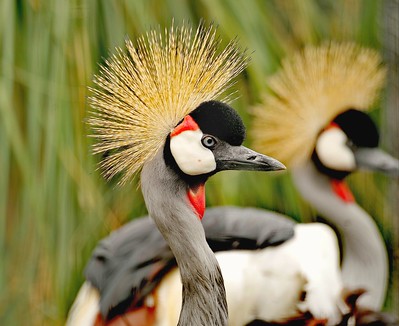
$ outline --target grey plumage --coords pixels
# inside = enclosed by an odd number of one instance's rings
[[[363,288],[367,290],[359,299],[357,303],[365,307],[375,310],[380,310],[383,304],[386,292],[388,276],[388,260],[385,246],[377,225],[370,215],[354,202],[350,203],[343,202],[333,191],[331,187],[329,178],[319,173],[313,164],[309,163],[296,170],[293,171],[294,183],[306,200],[308,200],[312,205],[339,233],[343,241],[342,267],[342,278],[348,288],[352,289]]]
[[[203,219],[203,224],[205,231],[207,240],[213,251],[217,252],[225,249],[229,250],[233,249],[246,249],[250,250],[259,249],[280,244],[289,239],[294,235],[294,222],[283,215],[262,209],[252,208],[244,208],[224,206],[211,208],[207,210]]]
[[[141,185],[143,196],[147,206],[148,212],[171,249],[178,265],[183,289],[183,298],[178,325],[213,325],[217,326],[226,325],[228,316],[225,290],[219,266],[215,256],[206,242],[204,230],[198,217],[187,199],[188,183],[172,169],[167,167],[162,150],[153,159],[145,164],[141,173]]]
[[[85,271],[86,279],[101,293],[100,310],[103,316],[111,317],[115,314],[125,309],[132,303],[140,304],[145,296],[151,292],[159,283],[163,276],[172,268],[176,266],[176,262],[171,251],[153,222],[149,217],[145,216],[128,223],[100,242],[95,249]],[[281,215],[260,209],[252,208],[226,207],[217,207],[207,209],[202,223],[204,227],[207,241],[213,252],[236,249],[242,249],[255,250],[279,244],[291,238],[294,233],[294,223]]]
[[[140,305],[142,299],[153,290],[153,289],[159,282],[159,277],[165,272],[176,265],[173,254],[152,220],[148,217],[144,217],[133,221],[113,232],[99,243],[95,249],[92,256],[85,269],[85,277],[94,287],[98,289],[101,295],[100,310],[104,318],[111,310],[111,315],[107,317],[112,317],[112,308],[118,306],[119,310],[129,306],[133,301]],[[154,274],[154,279],[150,279],[153,269],[158,265],[160,268],[159,272]]]

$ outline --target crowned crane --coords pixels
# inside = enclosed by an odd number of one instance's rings
[[[252,133],[255,149],[266,150],[291,168],[294,183],[301,194],[338,233],[342,240],[342,259],[341,274],[344,287],[350,290],[357,289],[364,289],[365,293],[361,295],[356,304],[358,308],[378,314],[384,304],[389,277],[387,252],[383,238],[373,218],[357,204],[353,195],[345,182],[345,177],[359,169],[379,171],[395,177],[399,176],[399,161],[388,154],[378,147],[379,137],[378,129],[366,111],[371,108],[384,82],[386,72],[376,51],[362,48],[352,43],[332,43],[318,47],[310,46],[283,63],[283,69],[269,79],[270,92],[265,96],[262,104],[255,108],[255,115]],[[327,252],[339,252],[338,246],[319,248]],[[316,245],[317,234],[311,233],[308,239]],[[330,283],[323,286],[331,287]]]
[[[218,54],[219,42],[215,37],[215,29],[201,24],[193,37],[192,29],[187,24],[177,28],[173,26],[163,34],[154,30],[139,39],[137,48],[131,41],[126,40],[127,55],[120,49],[101,69],[95,81],[98,87],[92,90],[93,94],[90,100],[93,110],[89,123],[95,132],[94,136],[98,141],[94,146],[94,153],[112,152],[100,163],[106,177],[110,178],[122,172],[121,183],[141,170],[141,188],[149,214],[169,246],[177,262],[183,286],[182,295],[183,299],[178,325],[227,325],[227,306],[222,275],[216,258],[206,242],[201,220],[205,207],[204,183],[212,175],[223,170],[273,171],[285,168],[280,162],[241,146],[245,136],[245,128],[238,114],[226,104],[214,99],[225,90],[232,78],[244,69],[246,61],[234,41]]]
[[[273,153],[294,166],[299,190],[331,223],[336,213],[344,219],[360,219],[360,227],[366,223],[373,230],[371,244],[362,239],[349,239],[344,257],[343,273],[346,286],[353,288],[361,287],[367,290],[365,306],[378,312],[385,292],[387,277],[385,248],[374,222],[355,202],[342,178],[362,166],[393,174],[398,173],[398,161],[378,149],[378,132],[372,120],[364,113],[349,107],[365,110],[371,106],[383,82],[384,74],[377,53],[348,44],[332,44],[318,48],[311,47],[284,64],[283,70],[269,81],[275,95],[268,95],[263,105],[257,108],[254,124],[254,133],[257,146],[262,150],[273,148]],[[334,233],[328,226],[318,223],[292,225],[285,219],[265,210],[221,207],[208,209],[203,220],[207,240],[214,251],[221,267],[226,286],[230,325],[269,322],[283,323],[300,321],[309,312],[312,317],[329,324],[338,323],[349,309],[342,299],[343,291],[342,276],[339,266],[338,242]],[[88,318],[86,325],[98,325],[103,318],[111,325],[117,325],[117,321],[123,318],[136,325],[176,325],[180,305],[180,280],[171,251],[149,219],[144,218],[129,223],[100,242],[86,268],[87,281],[80,291],[69,318]],[[348,259],[363,261],[365,255],[368,259],[362,263],[376,272],[368,280],[360,266],[350,272],[359,276],[359,282],[349,283],[344,275]],[[361,325],[365,320],[374,321],[372,311],[363,310],[363,318],[357,320]],[[352,237],[349,231],[359,238],[356,226],[355,230],[341,229],[343,239]],[[309,180],[309,185],[317,185],[318,192],[304,190],[305,178]],[[339,162],[352,160],[353,164],[350,169],[343,170]],[[315,201],[323,194],[325,202]],[[367,304],[367,300],[375,301],[379,304]],[[327,209],[336,206],[337,212]],[[382,255],[376,256],[375,249]],[[377,318],[386,318],[377,314]]]

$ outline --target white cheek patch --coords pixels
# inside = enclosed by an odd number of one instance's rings
[[[200,130],[188,130],[178,134],[178,135],[171,137],[170,142],[170,149],[173,156],[180,169],[185,173],[189,175],[196,175],[205,174],[214,171],[216,168],[216,162],[212,151],[204,147],[201,142],[203,134]]]
[[[336,127],[328,129],[320,134],[316,144],[316,151],[319,158],[322,163],[328,168],[340,171],[352,171],[356,168],[356,164],[354,155],[350,148],[346,145],[347,139],[348,141],[346,134],[340,129]]]

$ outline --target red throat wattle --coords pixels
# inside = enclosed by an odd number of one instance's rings
[[[331,179],[331,185],[333,190],[335,194],[341,198],[344,202],[351,203],[355,202],[354,196],[353,195],[351,191],[347,185],[344,181],[340,180],[333,179],[332,181]]]
[[[200,220],[202,220],[205,210],[205,184],[201,184],[193,188],[189,187],[187,194],[189,200],[195,212]]]

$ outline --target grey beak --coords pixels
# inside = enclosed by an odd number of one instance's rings
[[[399,160],[393,157],[389,154],[379,148],[366,148],[362,147],[355,150],[354,152],[356,163],[359,168],[382,172],[392,176],[399,176]]]
[[[214,151],[218,171],[227,170],[237,170],[260,171],[272,171],[285,170],[286,168],[282,163],[275,159],[252,150],[243,146],[232,146],[226,143],[222,146],[224,147]]]

